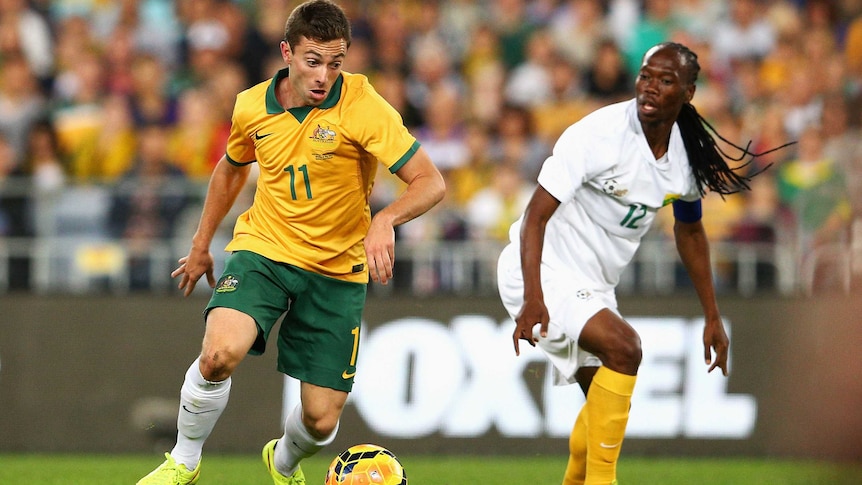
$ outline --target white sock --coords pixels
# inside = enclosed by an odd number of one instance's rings
[[[337,424],[331,435],[322,440],[316,440],[308,431],[302,421],[302,410],[301,405],[297,405],[286,418],[285,425],[285,434],[279,440],[275,448],[274,459],[275,468],[283,475],[289,476],[295,471],[301,460],[315,454],[335,439],[339,427]]]
[[[196,358],[186,373],[180,394],[180,405],[177,423],[178,431],[176,445],[170,453],[177,463],[184,464],[188,470],[195,470],[200,460],[204,443],[210,434],[223,411],[227,405],[231,384],[231,378],[218,382],[206,381],[200,373],[198,360]]]

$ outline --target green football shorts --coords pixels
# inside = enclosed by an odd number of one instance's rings
[[[288,264],[275,262],[250,251],[237,251],[227,257],[224,269],[205,311],[205,316],[212,308],[223,307],[235,309],[251,316],[258,326],[258,337],[248,353],[258,356],[264,352],[271,331],[283,315],[278,333],[278,370],[299,380],[320,386],[350,392],[353,386],[360,336],[360,324],[366,298],[367,284],[342,281],[302,269]]]

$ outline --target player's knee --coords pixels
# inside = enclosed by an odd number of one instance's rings
[[[642,350],[640,337],[635,332],[622,340],[620,347],[620,356],[626,368],[632,371],[632,374],[636,373],[642,360]]]
[[[239,361],[236,356],[232,356],[229,351],[221,350],[213,350],[202,353],[199,361],[201,374],[205,380],[216,382],[222,381],[229,378]]]
[[[613,350],[607,353],[607,361],[603,363],[611,369],[629,375],[636,375],[642,359],[642,350],[640,336],[635,332],[628,332],[619,336],[614,343]]]
[[[636,333],[626,340],[624,347],[624,354],[627,362],[636,369],[638,368],[642,360],[642,350],[640,337]]]
[[[303,414],[303,424],[311,435],[318,440],[323,440],[331,436],[336,429],[339,421],[339,417],[330,413],[319,415],[315,415],[307,412]]]

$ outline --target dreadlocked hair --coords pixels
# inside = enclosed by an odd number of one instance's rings
[[[691,103],[684,103],[677,119],[677,123],[700,195],[705,195],[707,190],[718,193],[723,196],[750,189],[749,183],[752,178],[770,167],[771,163],[759,170],[745,174],[739,173],[751,164],[755,158],[762,156],[793,144],[795,141],[759,153],[750,151],[751,141],[744,147],[737,145],[721,136],[697,111]],[[678,43],[668,42],[659,45],[663,47],[673,47],[682,58],[682,64],[688,71],[689,77],[688,81],[691,85],[696,82],[700,68],[696,54],[687,47]],[[735,157],[728,154],[717,145],[716,137],[741,153]],[[726,160],[741,162],[748,156],[752,158],[731,169]]]
[[[699,191],[702,196],[706,194],[707,190],[718,193],[723,196],[750,189],[749,183],[752,178],[770,167],[771,163],[756,171],[744,174],[740,172],[751,164],[755,158],[762,156],[793,144],[793,141],[759,153],[750,151],[751,141],[744,147],[739,146],[721,136],[697,111],[691,103],[685,103],[682,108],[677,121],[692,171]],[[736,158],[728,154],[718,146],[713,134],[720,140],[741,152]],[[752,157],[735,167],[730,167],[725,159],[740,162],[747,156]]]

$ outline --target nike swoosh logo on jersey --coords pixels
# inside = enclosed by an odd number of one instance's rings
[[[266,137],[271,135],[273,133],[262,134],[264,135],[259,135],[256,131],[254,135],[255,139],[256,140],[260,140]]]
[[[186,406],[187,405],[183,405],[182,408],[185,411],[191,414],[195,414],[197,415],[217,411],[217,409],[204,410],[204,411],[197,412],[189,410]]]

